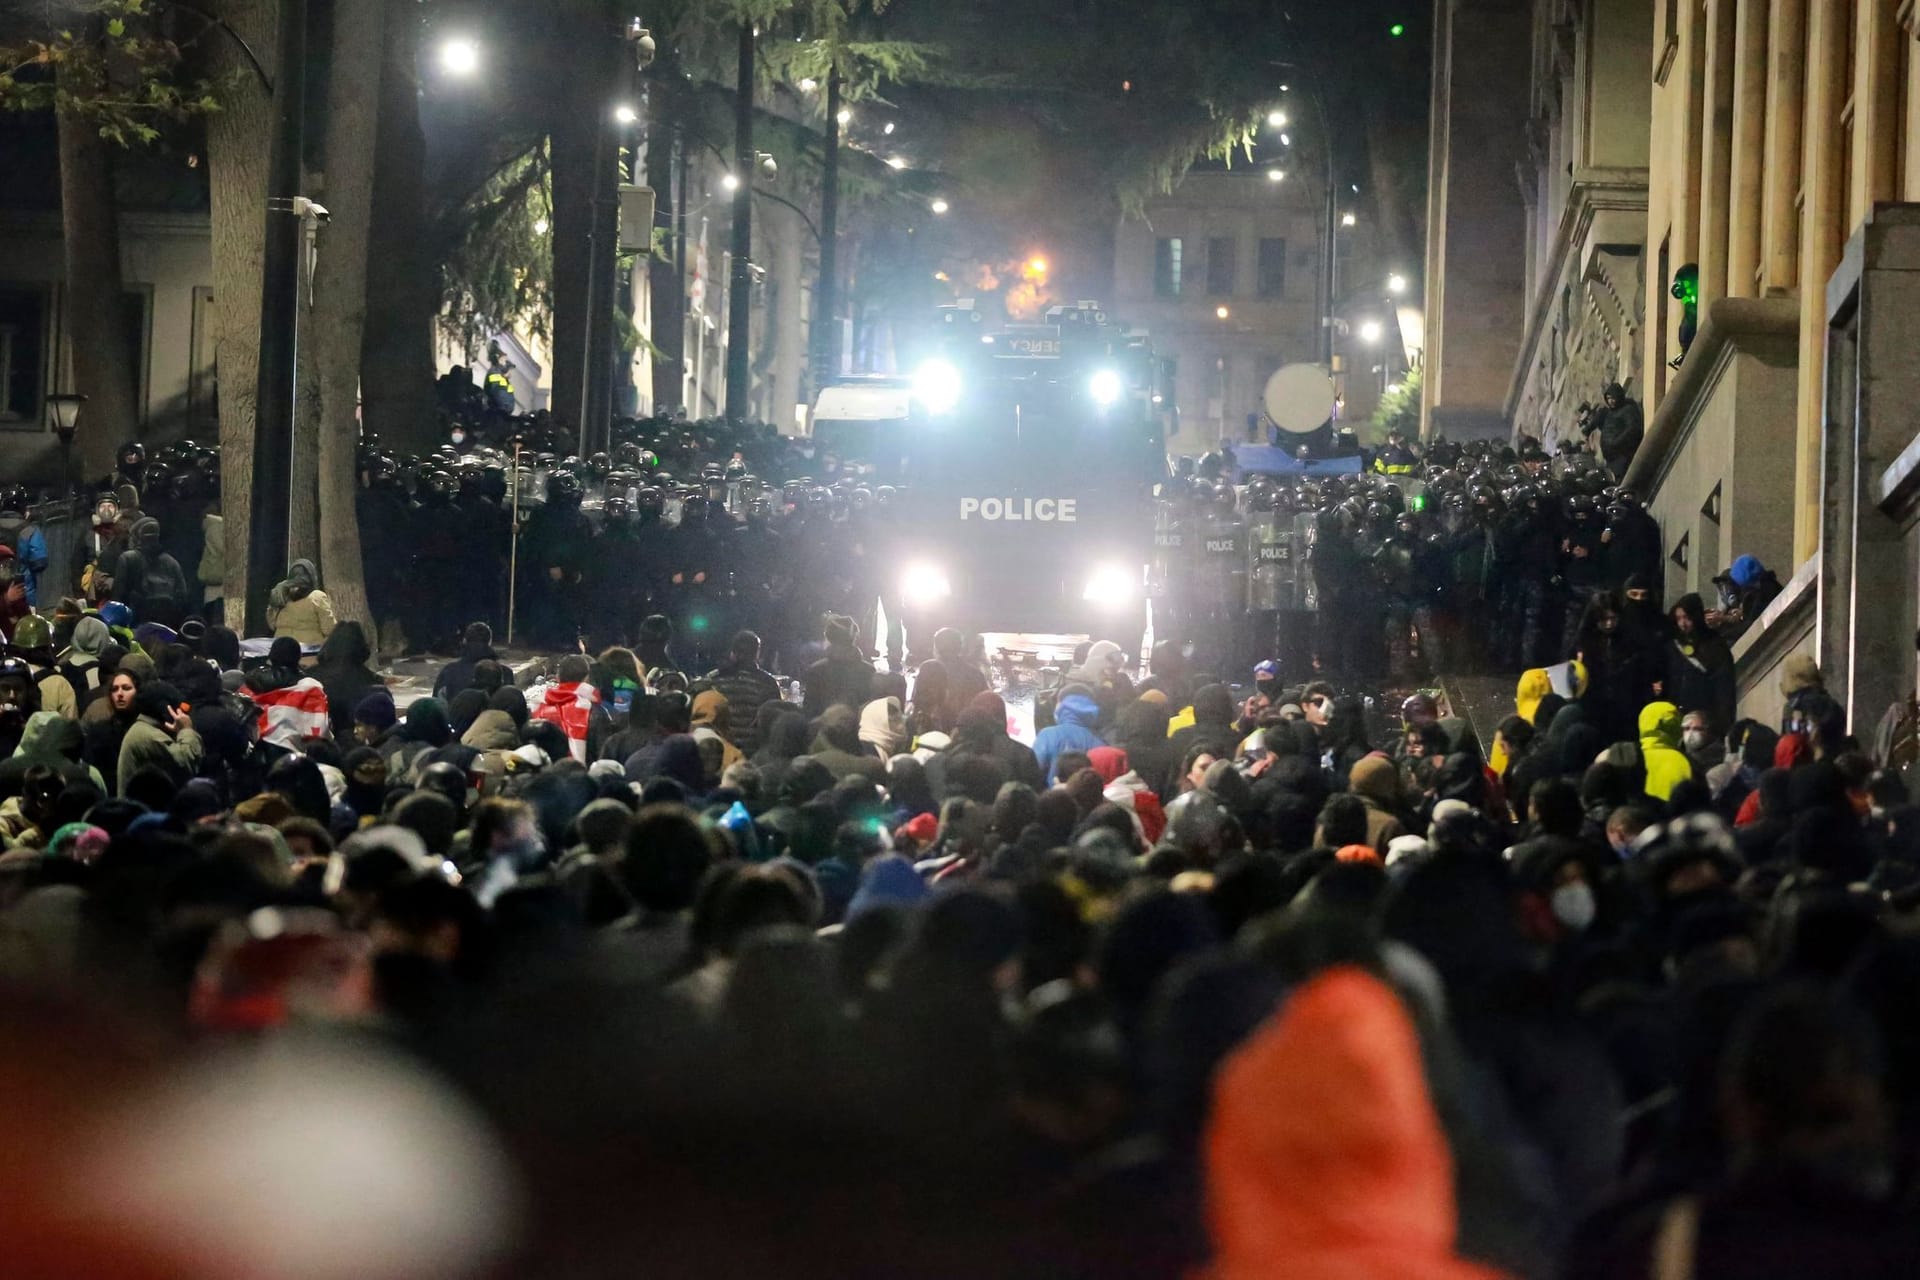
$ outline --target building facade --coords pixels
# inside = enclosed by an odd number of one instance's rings
[[[1525,249],[1525,325],[1504,408],[1515,432],[1543,440],[1550,450],[1559,440],[1576,435],[1579,404],[1599,404],[1603,387],[1618,381],[1633,397],[1641,394],[1643,352],[1640,320],[1644,307],[1650,101],[1644,89],[1651,61],[1653,0],[1533,0],[1526,165],[1519,175],[1527,222]]]
[[[1223,441],[1259,438],[1262,395],[1268,377],[1284,363],[1320,361],[1320,245],[1324,222],[1320,191],[1296,175],[1277,183],[1255,169],[1191,171],[1171,194],[1151,201],[1139,217],[1124,218],[1116,231],[1111,312],[1127,325],[1147,328],[1157,354],[1175,358],[1180,431],[1166,443],[1169,453],[1198,455]]]
[[[1528,318],[1528,211],[1515,187],[1516,176],[1533,170],[1527,151],[1529,84],[1525,71],[1533,52],[1532,0],[1435,0],[1433,69],[1431,93],[1422,421],[1422,435],[1446,434],[1453,439],[1507,435],[1509,388]]]
[[[1915,625],[1920,619],[1920,562],[1903,463],[1920,432],[1920,400],[1908,393],[1920,297],[1906,286],[1920,228],[1899,202],[1920,201],[1920,72],[1912,0],[1656,0],[1653,16],[1645,325],[1641,337],[1649,432],[1628,480],[1646,494],[1668,537],[1668,597],[1703,588],[1738,555],[1756,555],[1787,584],[1787,591],[1737,645],[1743,708],[1763,715],[1778,706],[1776,669],[1792,653],[1815,655],[1865,731],[1890,702],[1913,698]],[[1674,297],[1673,284],[1685,267],[1697,278],[1697,302]]]

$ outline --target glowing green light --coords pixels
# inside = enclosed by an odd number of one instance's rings
[[[708,629],[709,621],[705,616],[695,614],[689,620],[689,626],[692,631],[697,632],[703,632]]]
[[[1427,504],[1427,500],[1426,495],[1420,494],[1413,497],[1410,504],[1411,510],[1417,513],[1424,510]]]
[[[1396,22],[1390,26],[1389,31],[1390,36],[1397,38],[1402,36],[1406,33],[1406,28],[1405,24]]]

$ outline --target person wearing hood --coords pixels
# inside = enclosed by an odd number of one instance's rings
[[[417,699],[407,707],[404,720],[386,735],[379,745],[387,759],[390,779],[412,783],[414,766],[422,756],[453,741],[451,721],[446,705],[438,699],[428,697]]]
[[[802,679],[804,691],[803,709],[810,718],[818,719],[831,707],[844,707],[856,715],[870,698],[874,668],[858,647],[859,630],[851,618],[828,614],[824,629],[827,650],[825,656],[808,667]]]
[[[78,723],[50,711],[43,710],[30,714],[19,743],[11,757],[0,763],[0,798],[17,794],[28,769],[38,766],[50,767],[66,782],[89,782],[105,793],[106,783],[99,770],[83,761],[84,736]]]
[[[129,782],[141,769],[157,768],[179,786],[192,776],[202,756],[204,747],[187,714],[178,707],[173,691],[167,686],[157,682],[142,687],[133,700],[134,719],[122,740],[116,770],[116,795],[124,797]]]
[[[1717,729],[1724,729],[1734,722],[1736,702],[1735,664],[1729,645],[1707,624],[1704,604],[1697,592],[1682,597],[1670,610],[1671,634],[1664,647],[1665,671],[1662,695],[1679,706],[1707,711]]]
[[[1117,716],[1110,737],[1113,745],[1125,750],[1131,767],[1163,801],[1171,797],[1161,791],[1170,770],[1178,766],[1179,760],[1173,753],[1167,731],[1168,711],[1163,700],[1141,698],[1124,707]]]
[[[1001,696],[989,690],[978,693],[960,714],[946,749],[925,757],[927,771],[937,795],[963,794],[954,787],[982,767],[978,762],[989,762],[976,779],[984,791],[987,774],[996,775],[995,788],[1007,781],[1020,782],[1037,791],[1045,789],[1042,767],[1033,749],[1009,735],[1007,710]]]
[[[297,558],[289,566],[287,577],[271,589],[266,618],[276,638],[291,637],[303,646],[320,646],[336,626],[336,615],[329,597],[320,587],[317,568],[311,560]]]
[[[1158,843],[1167,826],[1168,819],[1158,797],[1131,762],[1127,752],[1116,747],[1104,746],[1089,751],[1089,765],[1102,780],[1102,800],[1119,805],[1129,813],[1141,845],[1149,848]]]
[[[1165,797],[1179,794],[1181,788],[1181,763],[1197,748],[1203,748],[1217,759],[1232,759],[1240,738],[1234,728],[1236,715],[1229,689],[1224,684],[1210,683],[1195,690],[1191,709],[1192,721],[1173,732],[1168,741],[1168,771],[1160,780],[1159,794]]]
[[[1065,672],[1064,683],[1087,685],[1103,705],[1112,702],[1116,704],[1132,695],[1133,685],[1125,673],[1126,655],[1121,646],[1113,641],[1102,640],[1091,643],[1084,661]]]
[[[384,682],[368,665],[373,655],[363,627],[357,621],[347,620],[338,624],[322,645],[312,674],[326,691],[333,737],[344,742],[351,738],[353,710],[367,696],[376,690],[385,688]]]
[[[485,706],[461,734],[461,743],[483,752],[509,752],[519,745],[520,729],[529,717],[524,695],[516,688],[497,689]]]
[[[711,783],[697,742],[691,734],[677,733],[663,739],[651,773],[643,782],[664,778],[672,781],[684,790],[689,804],[698,804],[710,789]]]
[[[1367,813],[1367,846],[1377,850],[1385,850],[1392,840],[1407,833],[1403,818],[1405,806],[1400,786],[1398,769],[1387,756],[1376,753],[1364,757],[1352,765],[1349,774],[1350,791],[1364,803]]]
[[[1642,708],[1638,718],[1641,754],[1646,774],[1645,793],[1662,802],[1668,800],[1676,786],[1697,776],[1696,767],[1681,748],[1681,713],[1671,701],[1655,701]]]
[[[852,776],[864,777],[876,785],[884,784],[885,762],[862,746],[859,735],[860,723],[854,708],[841,704],[833,704],[814,723],[815,735],[807,754],[827,767],[836,779]]]
[[[113,571],[118,598],[133,608],[140,621],[153,621],[177,627],[188,600],[188,587],[185,576],[177,560],[162,548],[160,523],[151,516],[143,516],[134,521],[129,531],[131,546],[120,554]]]
[[[1212,1114],[1205,1135],[1206,1215],[1213,1246],[1213,1280],[1358,1277],[1404,1280],[1496,1280],[1497,1272],[1461,1259],[1455,1249],[1458,1218],[1453,1156],[1427,1084],[1419,1034],[1400,998],[1386,983],[1356,967],[1337,967],[1313,976],[1225,1060],[1214,1077]],[[1275,1106],[1275,1098],[1318,1099],[1315,1107]]]
[[[1616,480],[1623,478],[1644,438],[1644,415],[1640,404],[1627,397],[1623,384],[1616,382],[1605,385],[1602,405],[1594,410],[1582,434],[1598,437],[1598,451]]]
[[[434,680],[432,695],[446,700],[474,684],[474,668],[482,661],[499,661],[499,656],[492,646],[493,635],[490,626],[481,620],[467,625],[463,632],[460,651],[456,659],[442,668]]]
[[[909,746],[905,715],[899,698],[890,696],[872,700],[861,710],[858,733],[859,740],[871,748],[882,760],[889,759]]]
[[[73,625],[69,645],[58,661],[59,669],[74,691],[77,703],[82,708],[96,697],[104,687],[107,679],[102,660],[111,642],[111,635],[106,624],[98,616],[83,615]]]
[[[771,794],[779,794],[787,774],[795,759],[804,755],[811,740],[810,724],[797,707],[783,703],[762,705],[762,711],[765,722],[761,746],[752,757],[752,762],[761,772],[764,788]],[[769,707],[774,707],[773,714],[767,715]]]
[[[1063,781],[1055,776],[1055,765],[1060,753],[1067,751],[1085,752],[1106,744],[1096,730],[1099,717],[1099,708],[1090,691],[1084,685],[1069,685],[1064,688],[1055,708],[1055,723],[1037,733],[1033,745],[1034,754],[1048,784]]]
[[[712,740],[721,743],[721,773],[746,758],[744,752],[733,742],[731,726],[732,721],[730,700],[718,688],[708,688],[694,695],[691,705],[691,719],[692,733],[697,742]]]
[[[916,674],[911,701],[916,723],[923,728],[951,734],[962,712],[977,695],[990,689],[987,679],[977,666],[965,660],[965,635],[954,628],[939,628],[933,635],[934,657],[921,664]]]

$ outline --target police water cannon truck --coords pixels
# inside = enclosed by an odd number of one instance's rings
[[[1145,335],[1115,324],[1097,302],[1053,307],[1040,324],[992,325],[969,301],[938,308],[905,378],[853,379],[822,390],[811,427],[818,452],[865,473],[870,483],[902,487],[887,541],[890,572],[883,577],[882,604],[917,636],[943,624],[972,631],[1112,636],[1131,646],[1145,628],[1145,568],[1152,536],[1154,487],[1166,476],[1165,439],[1172,408],[1171,362],[1154,356]]]

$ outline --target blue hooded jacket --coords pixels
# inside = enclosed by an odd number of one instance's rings
[[[1056,723],[1040,732],[1033,743],[1033,749],[1046,779],[1050,783],[1056,782],[1054,767],[1058,756],[1065,751],[1087,751],[1106,745],[1093,727],[1099,715],[1097,704],[1090,698],[1079,694],[1071,694],[1061,699],[1056,709]]]

